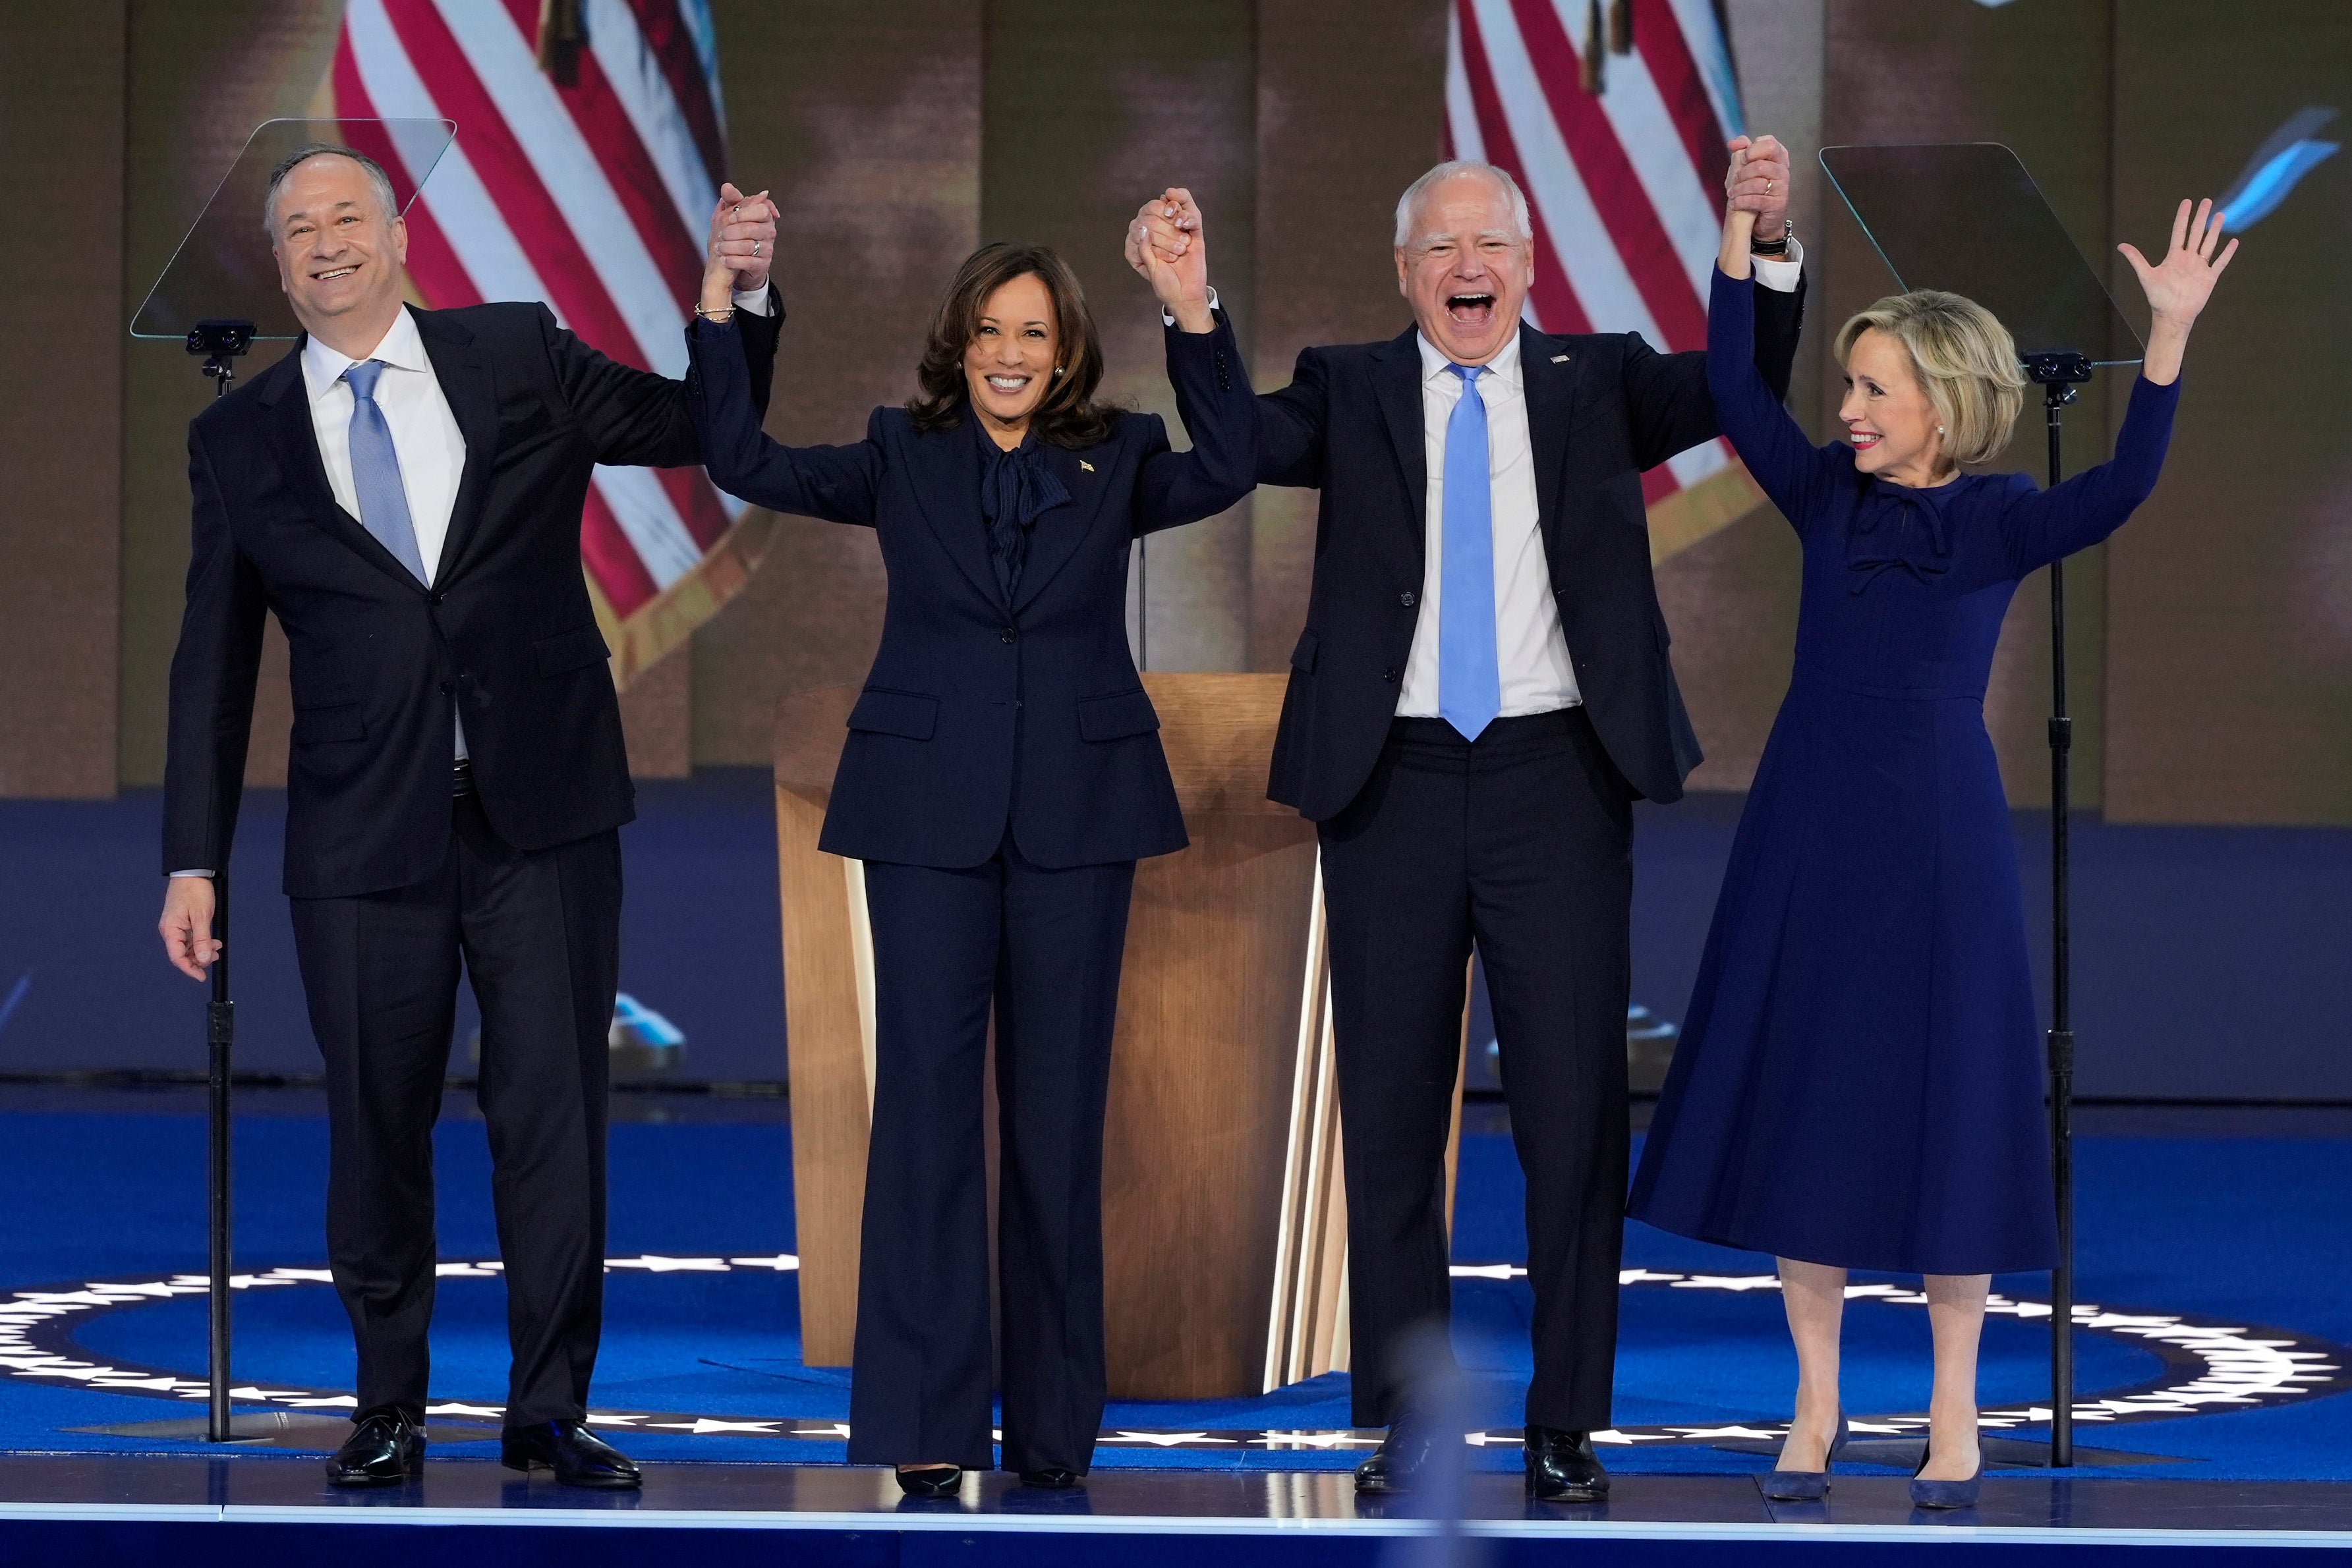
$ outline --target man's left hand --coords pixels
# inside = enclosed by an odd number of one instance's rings
[[[1744,136],[1731,140],[1727,146],[1734,154],[1745,152],[1745,158],[1734,157],[1726,177],[1726,198],[1730,208],[1756,214],[1754,239],[1769,244],[1779,239],[1787,232],[1791,163],[1788,152],[1776,137],[1766,135],[1751,139]]]
[[[711,220],[709,254],[715,260],[723,258],[734,272],[734,293],[752,294],[767,287],[775,247],[777,210],[765,191],[748,197],[730,183],[723,184]]]

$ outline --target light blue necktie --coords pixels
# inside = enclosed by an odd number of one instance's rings
[[[1466,739],[1475,741],[1501,708],[1496,635],[1491,494],[1491,465],[1486,412],[1475,383],[1483,367],[1448,366],[1464,382],[1464,391],[1448,421],[1444,455],[1439,641],[1439,713]]]
[[[349,427],[349,449],[353,484],[362,525],[424,585],[427,580],[404,486],[398,457],[385,415],[373,396],[377,382],[387,365],[382,361],[373,360],[351,365],[342,377],[352,387],[355,402]]]

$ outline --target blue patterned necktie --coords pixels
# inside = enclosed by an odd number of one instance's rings
[[[1452,365],[1448,368],[1463,379],[1464,389],[1447,423],[1442,498],[1442,542],[1439,655],[1439,712],[1465,739],[1475,741],[1501,708],[1495,596],[1489,436],[1486,412],[1475,382],[1483,368]]]
[[[398,458],[386,418],[373,394],[386,364],[383,361],[372,360],[350,365],[342,378],[352,387],[354,404],[349,428],[349,450],[353,485],[362,524],[422,584],[428,581],[408,507]]]

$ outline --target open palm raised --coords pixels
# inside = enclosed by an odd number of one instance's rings
[[[2231,238],[2217,257],[2214,253],[2223,227],[2223,214],[2215,210],[2210,198],[2197,204],[2192,220],[2191,203],[2185,198],[2179,204],[2172,228],[2169,246],[2160,264],[2151,265],[2137,248],[2126,242],[2116,246],[2137,273],[2154,316],[2186,329],[2206,305],[2217,280],[2238,249],[2239,240]]]

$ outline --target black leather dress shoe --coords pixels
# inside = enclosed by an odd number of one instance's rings
[[[607,1490],[627,1490],[641,1487],[641,1472],[629,1458],[594,1435],[583,1421],[552,1421],[504,1428],[501,1440],[501,1462],[509,1469],[526,1471],[551,1468],[558,1482],[567,1486]]]
[[[1588,1432],[1529,1426],[1524,1435],[1527,1494],[1536,1500],[1577,1503],[1605,1501],[1610,1489],[1610,1477],[1595,1455]]]
[[[408,1412],[395,1406],[374,1408],[356,1418],[354,1430],[325,1467],[330,1485],[351,1488],[398,1485],[421,1474],[426,1442],[420,1422]]]
[[[957,1466],[937,1465],[898,1469],[895,1474],[904,1494],[915,1498],[946,1498],[959,1495],[963,1471]]]
[[[1084,1483],[1084,1473],[1066,1469],[1049,1468],[1018,1472],[1020,1484],[1024,1487],[1057,1490],[1076,1489]]]
[[[1361,1494],[1379,1495],[1404,1491],[1420,1483],[1435,1450],[1432,1434],[1419,1423],[1401,1417],[1391,1423],[1380,1448],[1357,1467],[1354,1475],[1355,1490]]]

